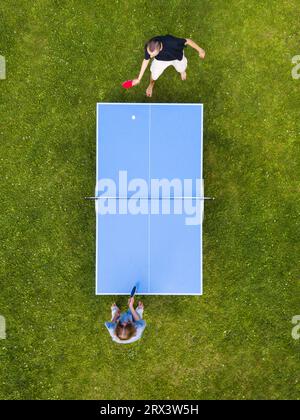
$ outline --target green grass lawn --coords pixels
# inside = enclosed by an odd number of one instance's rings
[[[0,398],[8,399],[294,399],[300,396],[299,377],[300,342],[292,339],[292,316],[299,314],[299,180],[300,132],[299,103],[300,81],[291,79],[292,57],[299,54],[300,9],[298,0],[265,1],[249,0],[156,0],[152,3],[141,0],[39,1],[3,0],[0,5],[0,53],[7,61],[7,79],[0,81],[0,154],[1,163],[0,238],[0,312],[7,320],[7,340],[0,340]],[[189,63],[187,82],[183,82],[172,68],[157,83],[151,102],[202,102],[205,107],[204,162],[206,193],[218,199],[206,204],[204,231],[204,297],[144,297],[147,325],[143,339],[132,345],[120,346],[112,342],[102,323],[109,318],[112,297],[95,297],[95,222],[94,205],[83,200],[84,195],[93,195],[95,180],[95,102],[149,102],[145,95],[149,71],[139,87],[126,92],[120,87],[121,81],[138,76],[145,41],[152,36],[166,33],[192,38],[206,50],[207,58],[203,63],[192,49],[185,50]],[[124,309],[127,297],[116,299]]]

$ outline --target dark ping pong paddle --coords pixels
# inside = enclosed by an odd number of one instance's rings
[[[136,292],[137,288],[138,287],[134,286],[131,292],[130,296],[133,297],[134,297],[134,296]]]

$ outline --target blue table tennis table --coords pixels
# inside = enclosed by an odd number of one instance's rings
[[[202,295],[202,216],[204,204],[203,195],[203,182],[201,192],[196,188],[196,180],[203,180],[203,104],[171,104],[97,103],[97,156],[95,201],[96,207],[96,295],[128,295],[133,285],[137,283],[137,292],[142,295]],[[201,220],[193,224],[186,224],[187,215],[174,212],[166,214],[150,212],[134,214],[120,210],[133,196],[133,192],[124,189],[124,185],[120,185],[120,171],[127,176],[128,183],[137,179],[144,180],[152,187],[151,180],[180,180],[184,186],[186,180],[194,181],[187,195],[185,190],[176,195],[175,189],[167,198],[162,191],[154,197],[151,192],[136,191],[135,196],[150,210],[155,203],[160,207],[169,199],[172,208],[179,202],[201,203]],[[114,199],[119,210],[113,214],[102,214],[97,206],[104,205],[100,200],[105,200],[108,207]],[[101,180],[110,180],[117,185],[115,189],[109,191],[99,187]]]

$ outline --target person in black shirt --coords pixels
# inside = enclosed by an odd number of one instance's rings
[[[151,72],[150,83],[146,91],[147,96],[151,98],[155,82],[160,76],[166,68],[172,65],[181,75],[181,80],[186,80],[186,76],[187,60],[184,54],[184,48],[188,45],[195,49],[198,53],[201,59],[205,59],[205,51],[189,38],[178,38],[171,35],[167,35],[163,36],[158,36],[151,39],[145,44],[144,58],[138,78],[133,80],[133,85],[139,84],[146,70],[151,59],[153,59],[150,69]]]

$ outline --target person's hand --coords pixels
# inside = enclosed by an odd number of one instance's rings
[[[139,84],[140,83],[140,79],[136,78],[138,79],[134,79],[132,82],[133,86],[135,86]]]
[[[204,59],[206,54],[205,51],[206,50],[201,49],[199,52],[199,57],[202,59]]]
[[[129,308],[133,307],[134,303],[134,297],[130,297],[128,301],[128,304]]]

